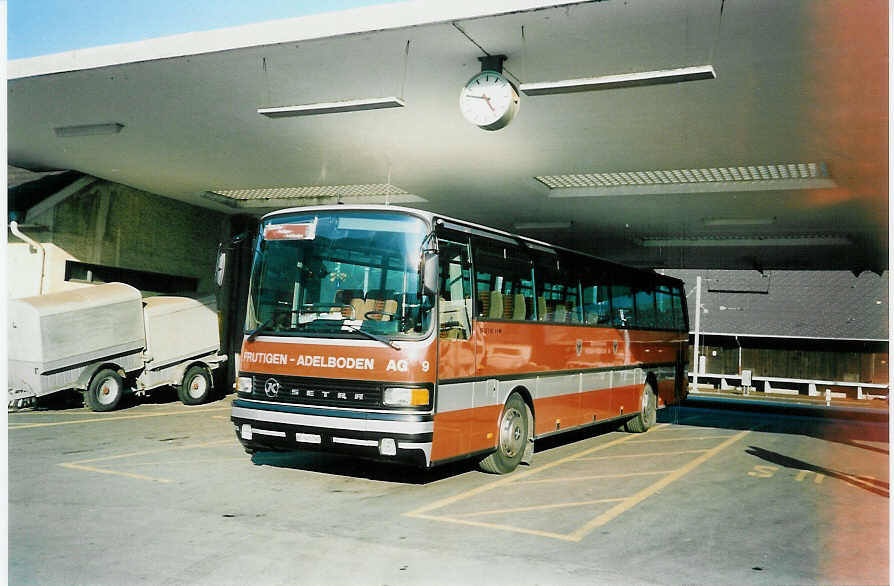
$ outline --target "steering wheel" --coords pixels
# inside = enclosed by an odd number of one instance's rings
[[[355,319],[356,312],[354,307],[350,305],[338,303],[318,303],[314,304],[306,304],[303,306],[304,310],[308,310],[314,311],[320,309],[330,309],[337,308],[340,310],[347,308],[351,311],[351,319]]]
[[[378,315],[383,317],[386,316],[390,318],[390,319],[399,318],[398,314],[382,311],[373,310],[367,311],[364,315],[364,319],[372,319],[371,315],[372,316]]]

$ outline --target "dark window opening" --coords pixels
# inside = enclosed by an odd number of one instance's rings
[[[67,260],[65,266],[65,281],[98,284],[112,282],[122,282],[141,290],[166,294],[183,293],[193,293],[197,291],[198,285],[198,279],[194,277],[172,275],[104,265],[85,263],[77,261]]]

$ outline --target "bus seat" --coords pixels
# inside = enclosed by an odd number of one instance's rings
[[[502,297],[503,303],[503,310],[502,315],[499,316],[500,319],[508,320],[512,319],[514,304],[514,298],[511,294],[507,294]]]
[[[542,296],[537,296],[537,315],[539,321],[545,321],[547,316],[547,304],[545,298]]]
[[[379,315],[374,315],[369,318],[365,317],[366,313],[373,311],[381,311],[377,309],[378,300],[374,299],[365,299],[362,303],[357,313],[358,319],[374,319],[378,320],[382,317]]]
[[[515,294],[513,297],[513,305],[512,320],[525,321],[527,313],[526,298],[521,294]]]
[[[398,302],[393,299],[386,299],[383,303],[383,308],[377,311],[382,311],[384,314],[378,317],[383,321],[390,321],[392,315],[396,315],[398,308]]]
[[[354,309],[350,314],[351,319],[363,319],[365,312],[369,310],[366,307],[366,301],[361,297],[356,297],[350,300],[350,306]]]
[[[567,312],[566,308],[563,304],[559,303],[555,308],[553,317],[553,321],[558,322],[565,322],[567,318]]]
[[[580,316],[580,312],[577,305],[573,305],[569,311],[568,316],[568,321],[572,323],[580,323],[581,319]]]
[[[478,317],[489,317],[490,294],[487,292],[479,292],[478,295]]]
[[[501,319],[503,316],[503,297],[499,291],[491,291],[489,295],[489,307],[487,317],[493,319]]]

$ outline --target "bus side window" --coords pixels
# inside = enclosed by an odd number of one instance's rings
[[[653,287],[650,283],[643,283],[637,285],[635,293],[636,325],[642,328],[652,328],[657,327],[655,312],[655,301]]]
[[[611,299],[609,290],[610,274],[600,266],[594,265],[585,268],[581,273],[581,281],[584,323],[591,325],[608,325],[611,320]]]
[[[615,327],[631,327],[635,325],[634,304],[634,299],[631,286],[620,284],[613,284],[611,288],[612,312],[613,310],[612,323]]]
[[[531,262],[522,250],[511,245],[486,241],[482,239],[475,244],[476,295],[478,302],[477,316],[484,319],[515,320],[533,320],[536,313]]]
[[[655,326],[662,329],[674,329],[675,327],[673,296],[669,287],[665,285],[661,285],[657,287],[655,294],[655,301],[656,319]]]
[[[683,291],[678,285],[672,288],[673,294],[673,308],[674,320],[673,325],[676,330],[684,331],[688,331],[687,318],[683,305]]]

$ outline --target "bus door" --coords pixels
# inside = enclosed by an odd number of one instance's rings
[[[475,376],[475,351],[471,330],[472,299],[471,266],[469,260],[469,249],[468,244],[439,239],[440,284],[438,305],[439,325],[439,366],[438,377],[443,380],[470,379]]]
[[[452,457],[469,452],[472,448],[470,441],[474,417],[473,400],[475,384],[476,352],[472,326],[472,290],[470,257],[468,242],[459,242],[461,235],[453,239],[438,239],[439,257],[438,342],[438,384],[434,442],[432,456],[433,460]]]

